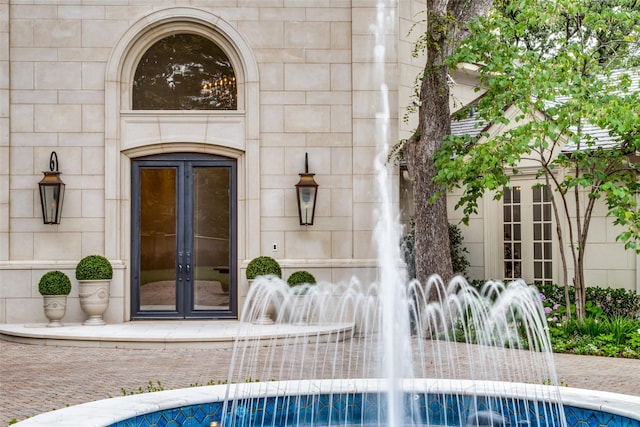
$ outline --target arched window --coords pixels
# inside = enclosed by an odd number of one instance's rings
[[[135,73],[133,85],[133,110],[237,110],[237,88],[235,74],[230,60],[220,47],[207,38],[193,34],[174,34],[160,40],[150,47],[140,60]]]

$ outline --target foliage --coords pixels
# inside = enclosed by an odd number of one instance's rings
[[[113,272],[110,262],[104,257],[100,255],[90,255],[81,259],[77,265],[75,270],[76,280],[109,280],[112,278]]]
[[[246,273],[246,278],[250,280],[254,279],[259,276],[272,275],[276,276],[281,279],[282,273],[281,268],[279,264],[274,258],[267,256],[260,256],[251,260],[247,266]]]
[[[562,287],[555,285],[544,285],[546,294],[538,293],[544,308],[552,350],[558,353],[568,353],[640,359],[640,317],[613,315],[606,315],[611,312],[622,311],[620,307],[612,308],[588,300],[586,308],[586,316],[583,320],[567,318],[564,306],[555,302],[554,298],[563,298]],[[478,321],[468,312],[458,318],[449,333],[450,340],[474,342],[516,348],[525,348],[529,346],[528,337],[517,315],[511,319],[511,323],[517,327],[519,337],[506,336],[507,339],[497,339],[498,335],[483,338],[479,334],[475,325]],[[640,304],[640,296],[630,291],[619,293],[619,289],[601,288],[587,288],[594,289],[589,295],[602,295],[601,299],[613,301],[605,295],[626,295],[621,300],[622,306],[631,302]],[[483,283],[477,281],[471,284],[477,290],[482,289]],[[496,299],[498,295],[491,295],[487,303]],[[637,316],[637,310],[627,311]],[[498,286],[497,291],[501,292],[504,288]]]
[[[470,25],[472,33],[449,59],[451,67],[462,62],[483,64],[480,73],[480,85],[485,93],[472,105],[460,112],[459,118],[473,113],[484,129],[501,129],[493,134],[483,130],[476,139],[466,135],[449,137],[435,156],[437,169],[436,182],[448,189],[460,187],[463,192],[455,208],[462,208],[465,224],[478,209],[478,201],[488,191],[500,200],[503,189],[525,161],[536,166],[536,176],[552,188],[551,197],[556,222],[569,224],[558,233],[559,245],[569,251],[575,273],[573,282],[579,297],[576,303],[579,317],[584,316],[584,258],[591,215],[597,200],[602,199],[608,208],[608,213],[622,230],[617,238],[629,249],[640,251],[640,216],[637,197],[640,193],[639,170],[628,166],[627,155],[640,151],[640,121],[637,114],[640,92],[632,87],[635,71],[623,71],[640,64],[640,12],[631,0],[616,1],[564,0],[549,2],[542,0],[501,0],[487,17],[479,19]],[[595,129],[616,143],[602,147],[593,135]]]
[[[586,288],[586,297],[587,301],[586,308],[588,313],[594,317],[595,311],[600,310],[602,315],[612,318],[617,317],[640,318],[640,295],[632,290],[591,286]],[[565,310],[566,303],[564,295],[563,287],[553,284],[539,284],[535,285],[545,298],[544,303],[545,307],[552,308],[556,306],[561,319],[566,314]],[[570,305],[575,304],[574,297],[573,288],[570,288]]]
[[[563,301],[564,295],[562,288],[556,285],[541,285],[537,288],[542,291],[541,296],[547,318],[552,346],[555,352],[569,352],[577,354],[595,355],[613,357],[640,358],[640,296],[634,292],[622,289],[618,289],[591,287],[587,288],[586,318],[580,320],[576,319],[570,320],[566,317],[566,307],[556,301]]]
[[[301,270],[293,272],[288,278],[287,282],[289,286],[296,286],[304,284],[316,284],[316,280],[314,276],[307,271]]]
[[[450,252],[452,263],[454,273],[463,275],[466,274],[466,269],[469,267],[470,263],[467,258],[468,250],[464,245],[462,233],[458,225],[454,224],[449,224],[449,232]]]
[[[416,278],[415,261],[415,221],[411,219],[406,230],[403,235],[401,241],[401,252],[406,266],[408,279]]]
[[[124,388],[121,388],[121,392],[123,396],[126,396],[138,394],[156,392],[165,390],[164,388],[159,380],[156,381],[157,385],[150,380],[147,385],[145,390],[141,387],[134,391],[128,391]]]
[[[594,318],[588,316],[583,320],[572,320],[562,324],[550,325],[550,331],[551,341],[554,352],[564,352],[587,355],[633,358],[640,359],[640,320],[621,317],[609,318],[605,316]]]
[[[64,273],[60,271],[49,271],[42,276],[38,284],[38,290],[41,295],[68,295],[71,290],[71,282],[68,276]]]

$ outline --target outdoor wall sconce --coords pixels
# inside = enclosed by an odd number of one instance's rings
[[[39,183],[39,189],[42,208],[43,220],[45,224],[60,224],[65,185],[59,176],[57,153],[53,151],[50,157],[50,171],[43,171],[44,177]]]
[[[300,178],[299,182],[295,185],[297,194],[298,209],[300,225],[313,225],[315,210],[318,184],[314,181],[313,177],[315,174],[308,172],[308,153],[305,153],[305,173],[299,173]]]

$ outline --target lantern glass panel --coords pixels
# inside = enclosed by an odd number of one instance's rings
[[[313,224],[314,209],[315,205],[316,189],[315,187],[310,187],[302,186],[298,187],[299,211],[300,223],[303,225],[309,224],[309,225]]]
[[[42,208],[43,220],[45,224],[60,224],[62,205],[64,198],[64,194],[65,184],[60,180],[57,172],[45,172],[45,176],[39,184],[40,196]]]

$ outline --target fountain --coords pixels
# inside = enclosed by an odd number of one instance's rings
[[[293,334],[273,345],[262,339],[243,339],[246,331],[240,332],[230,369],[229,386],[221,413],[222,425],[241,426],[259,424],[256,419],[263,419],[265,425],[307,425],[330,424],[334,421],[356,425],[460,425],[469,417],[491,414],[508,418],[511,425],[565,425],[563,406],[553,366],[543,309],[535,289],[519,281],[506,285],[489,281],[480,292],[459,278],[446,285],[434,275],[425,286],[415,281],[406,285],[393,287],[399,308],[391,318],[386,315],[384,284],[361,285],[356,279],[346,285],[319,284],[306,289],[303,304],[293,311],[290,306],[297,297],[296,292],[277,279],[269,278],[254,284],[254,293],[270,292],[277,309],[276,325],[296,323],[300,316],[313,323],[331,321],[356,325],[351,335],[313,336]],[[244,314],[248,319],[259,318],[262,307],[248,305]],[[439,301],[428,302],[433,291],[441,293]],[[283,407],[276,421],[273,407]],[[261,382],[242,385],[257,379]],[[457,342],[463,336],[466,343]]]
[[[167,391],[103,400],[60,410],[21,422],[18,426],[42,425],[151,426],[166,425],[243,427],[252,426],[467,426],[566,426],[599,425],[640,427],[640,402],[634,397],[575,389],[561,389],[556,378],[543,309],[535,289],[518,280],[512,283],[488,282],[478,291],[460,277],[446,284],[435,275],[425,284],[406,280],[399,249],[400,230],[393,207],[386,156],[389,139],[389,108],[383,69],[385,26],[390,20],[383,0],[378,3],[375,52],[378,64],[381,99],[377,121],[380,152],[376,162],[380,202],[375,240],[379,243],[379,274],[377,282],[363,285],[356,279],[340,284],[323,283],[293,289],[276,277],[263,277],[254,281],[244,306],[227,384]],[[334,334],[300,333],[300,329],[284,338],[249,338],[253,320],[261,318],[269,305],[276,305],[274,329],[303,324],[338,324]]]

